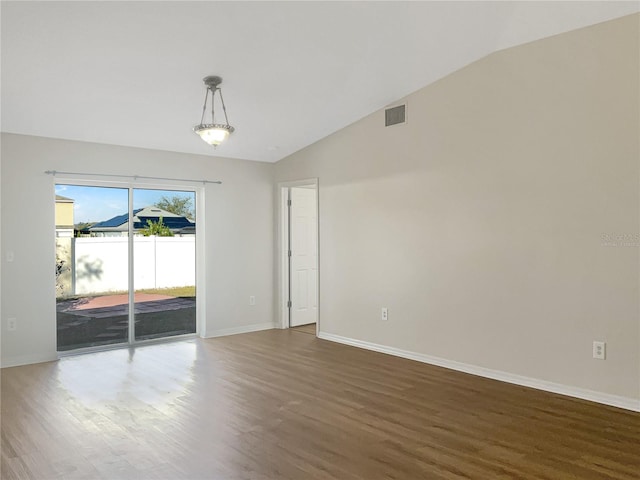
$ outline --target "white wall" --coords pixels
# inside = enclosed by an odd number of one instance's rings
[[[276,182],[319,177],[320,241],[320,327],[323,334],[337,340],[390,348],[416,358],[445,360],[450,364],[553,386],[640,409],[639,232],[639,15],[635,15],[496,53],[408,96],[408,124],[384,128],[384,111],[379,111],[276,164]],[[592,360],[593,340],[607,341],[607,361]],[[380,307],[389,307],[389,322],[380,321]],[[619,236],[631,239],[626,246]]]
[[[223,184],[204,186],[204,204],[199,206],[204,215],[203,229],[198,222],[198,236],[205,235],[204,258],[199,258],[197,269],[205,269],[206,291],[198,291],[198,298],[205,296],[206,325],[204,335],[273,323],[273,165],[264,163],[44,138],[2,133],[1,193],[2,264],[2,366],[56,359],[54,211],[54,178],[42,172],[49,170],[132,175],[151,172],[159,177],[222,180]],[[6,332],[7,317],[17,317],[18,331]],[[15,261],[7,263],[5,251],[14,251]],[[256,306],[249,306],[249,295],[256,296]]]

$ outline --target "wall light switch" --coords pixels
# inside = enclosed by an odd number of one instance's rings
[[[255,296],[250,296],[249,299],[249,304],[250,306],[254,306],[256,304],[256,300]]]

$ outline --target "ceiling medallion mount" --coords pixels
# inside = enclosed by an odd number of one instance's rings
[[[199,135],[205,142],[212,146],[216,147],[226,140],[235,129],[229,123],[220,85],[223,82],[221,77],[212,75],[204,78],[203,82],[206,88],[205,98],[203,106],[200,124],[193,127],[193,131]],[[225,123],[216,123],[215,118],[215,110],[216,92],[218,92],[219,100],[223,111]],[[207,110],[207,102],[209,98],[209,93],[211,93],[211,123],[205,123],[205,117]]]
[[[204,84],[208,87],[211,88],[217,88],[222,82],[222,78],[218,76],[208,76],[203,79]]]

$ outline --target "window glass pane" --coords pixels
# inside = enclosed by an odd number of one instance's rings
[[[64,351],[79,348],[127,342],[129,309],[128,294],[128,243],[126,219],[128,208],[128,189],[57,184],[55,188],[56,193],[55,208],[56,238],[56,294],[57,350]]]
[[[142,189],[133,189],[134,215],[133,219],[135,312],[135,340],[141,340],[186,334],[196,332],[195,252],[196,238],[195,209],[195,192]]]

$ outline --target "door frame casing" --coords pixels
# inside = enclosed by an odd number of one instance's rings
[[[205,266],[205,198],[205,186],[188,185],[180,182],[156,180],[152,182],[141,179],[136,179],[132,181],[110,180],[89,175],[76,176],[72,174],[65,174],[64,176],[52,176],[54,195],[55,200],[55,184],[65,184],[92,187],[120,188],[128,190],[128,212],[131,219],[132,209],[132,201],[131,192],[135,189],[145,189],[191,191],[195,193],[196,223],[198,229],[196,236],[196,263],[195,267],[196,281],[196,332],[154,339],[139,340],[131,339],[133,329],[129,329],[126,343],[85,347],[67,351],[57,351],[57,357],[62,357],[113,349],[130,348],[147,344],[161,343],[197,337],[204,337],[206,330],[206,277],[204,268],[198,268],[199,264]],[[133,285],[133,271],[130,265],[128,271],[130,287]],[[133,245],[130,241],[128,246],[130,259]],[[131,311],[132,299],[132,289],[130,288],[130,294],[129,305]],[[133,235],[129,231],[129,238]]]
[[[287,305],[289,298],[290,277],[288,252],[289,246],[289,210],[287,202],[289,198],[289,189],[293,187],[314,186],[315,194],[316,220],[317,224],[316,235],[317,254],[316,285],[316,296],[318,303],[318,312],[316,324],[316,337],[319,333],[321,320],[320,309],[320,254],[319,201],[319,186],[318,177],[293,181],[281,182],[277,183],[277,193],[276,197],[278,204],[277,227],[277,239],[276,243],[278,275],[277,316],[276,327],[282,329],[289,329],[289,309]]]

